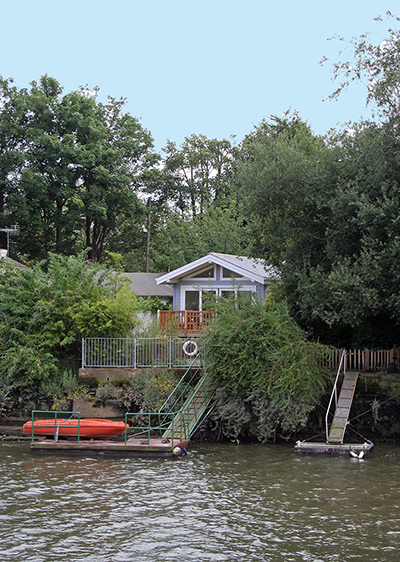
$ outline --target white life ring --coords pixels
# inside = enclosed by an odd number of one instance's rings
[[[197,354],[198,350],[198,346],[196,342],[191,340],[187,340],[183,345],[183,352],[189,357],[191,357]],[[189,352],[188,349],[189,346],[193,345],[193,350]]]

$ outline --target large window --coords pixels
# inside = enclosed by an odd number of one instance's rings
[[[198,289],[186,288],[183,291],[183,295],[184,310],[190,310],[197,311],[201,310],[206,311],[214,311],[216,307],[216,304],[220,298],[231,298],[236,300],[239,308],[243,302],[248,302],[256,298],[256,294],[255,287],[251,289],[235,288],[218,288],[208,289],[199,287]]]
[[[187,278],[190,279],[199,279],[203,280],[205,279],[214,280],[216,279],[215,274],[215,266],[211,266],[201,271],[197,272]]]

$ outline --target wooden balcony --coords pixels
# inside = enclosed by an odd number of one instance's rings
[[[160,310],[159,313],[159,326],[161,330],[173,329],[177,330],[185,335],[190,334],[195,334],[204,331],[209,325],[215,313],[211,311],[182,311]]]

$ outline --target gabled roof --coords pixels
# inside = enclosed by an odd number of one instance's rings
[[[137,294],[137,296],[149,297],[172,298],[173,294],[173,289],[167,285],[159,286],[156,283],[156,278],[163,274],[161,273],[123,273],[122,275],[128,279],[131,290]]]
[[[233,255],[212,252],[199,259],[185,265],[161,276],[156,279],[156,284],[173,283],[177,283],[181,278],[194,273],[198,270],[201,270],[204,266],[214,264],[224,267],[241,276],[246,277],[256,282],[263,284],[269,280],[275,280],[280,277],[276,269],[269,265],[264,260]]]

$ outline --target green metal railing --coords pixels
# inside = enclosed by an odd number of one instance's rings
[[[66,419],[71,419],[73,415],[76,415],[78,419],[78,427],[77,438],[78,444],[80,441],[80,413],[75,411],[73,412],[64,411],[42,410],[32,410],[32,443],[34,440],[34,428],[44,427],[48,428],[50,426],[48,424],[44,425],[41,425],[34,421],[35,415],[39,414],[54,415],[54,441],[56,444],[58,437],[60,422]],[[61,417],[57,417],[60,415],[65,416],[69,416],[69,418]]]
[[[171,393],[157,412],[137,413],[125,413],[125,433],[124,438],[126,443],[128,439],[143,436],[143,440],[147,439],[150,445],[150,438],[170,438],[173,446],[174,440],[180,440],[189,438],[193,432],[209,403],[210,399],[208,380],[208,375],[204,374],[195,385],[196,380],[202,372],[202,368],[198,368],[199,360],[199,354],[194,359]],[[201,400],[199,404],[199,395]]]
[[[163,411],[172,412],[176,411],[178,406],[181,407],[189,391],[193,389],[193,384],[195,380],[202,371],[202,363],[200,354],[197,354],[171,393],[159,409],[159,413],[162,413]],[[186,380],[188,373],[191,373],[187,380]],[[198,365],[200,360],[200,366]]]
[[[198,422],[204,413],[209,403],[211,397],[209,393],[210,389],[208,377],[208,373],[206,373],[199,382],[195,390],[186,403],[183,411],[188,413],[191,418],[192,422],[190,425],[189,430],[188,437],[190,437],[196,427]],[[198,399],[200,395],[203,400],[202,400],[200,408],[199,407]]]
[[[195,430],[211,399],[213,391],[209,385],[208,376],[206,372],[198,383],[195,388],[182,407],[175,415],[170,424],[163,434],[164,439],[176,431],[177,427],[184,427],[184,437],[189,439]]]
[[[143,440],[147,440],[148,444],[150,445],[151,438],[162,438],[163,434],[172,423],[173,427],[171,438],[172,447],[176,440],[183,441],[188,433],[189,420],[183,411],[170,413],[162,412],[162,419],[160,412],[134,413],[129,412],[125,414],[125,426],[124,439],[125,445],[129,439],[142,437]]]

